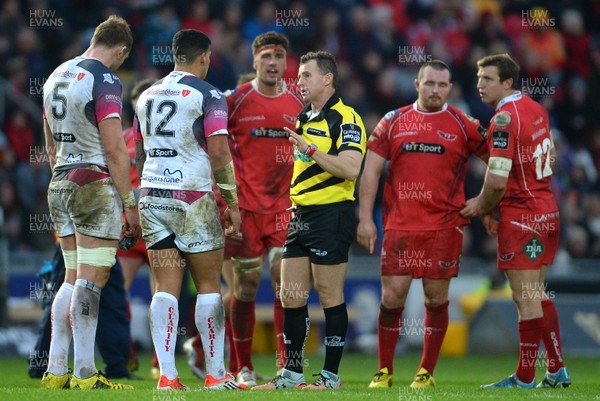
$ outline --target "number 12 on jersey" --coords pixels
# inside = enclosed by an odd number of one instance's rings
[[[158,105],[156,111],[159,114],[164,114],[164,116],[156,126],[153,134],[158,136],[175,137],[175,131],[171,130],[164,130],[165,127],[175,114],[177,111],[177,103],[172,100],[163,100]],[[146,135],[152,135],[152,119],[154,99],[149,99],[146,103]],[[166,115],[165,113],[166,108]]]
[[[552,147],[551,139],[545,138],[542,143],[537,145],[533,154],[534,159],[535,157],[536,169],[536,179],[540,180],[551,175],[552,175],[551,160],[551,156],[549,152]],[[541,168],[543,163],[543,169]]]

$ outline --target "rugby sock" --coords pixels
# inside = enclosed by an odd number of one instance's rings
[[[177,298],[173,295],[165,292],[156,292],[153,297],[150,306],[150,319],[151,333],[161,375],[165,375],[171,381],[179,375],[175,365],[175,353],[179,315]]]
[[[449,302],[447,301],[444,303],[436,307],[432,307],[425,305],[426,309],[425,327],[423,352],[420,367],[425,368],[432,376],[438,359],[440,351],[448,326],[448,308]]]
[[[562,355],[560,331],[558,315],[554,305],[553,301],[549,299],[542,301],[542,305],[545,324],[542,339],[547,355],[547,371],[551,373],[555,373],[564,366]]]
[[[328,371],[337,375],[345,343],[345,337],[348,326],[348,317],[346,303],[341,303],[343,304],[328,308],[324,308],[325,319],[326,323],[325,334],[325,361],[323,369]]]
[[[397,342],[399,337],[402,324],[402,320],[401,320],[404,307],[389,309],[382,304],[380,304],[380,308],[378,320],[378,350],[379,370],[387,367],[389,374],[393,374],[393,361]]]
[[[195,312],[195,322],[201,337],[205,355],[206,367],[207,374],[211,375],[213,378],[218,379],[225,377],[226,373],[224,366],[224,348],[225,326],[225,311],[220,293],[198,294],[197,296]]]
[[[48,358],[48,364],[47,371],[58,376],[62,376],[68,372],[68,357],[69,349],[72,337],[71,325],[69,317],[71,299],[74,285],[64,282],[57,292],[54,298],[51,309],[51,339]]]
[[[278,369],[284,367],[285,363],[285,348],[283,332],[284,320],[284,315],[283,308],[280,297],[275,297],[274,302],[274,327],[276,335],[277,345],[277,365]]]
[[[544,328],[544,317],[534,319],[518,321],[518,327],[520,339],[520,344],[519,363],[516,371],[516,375],[519,380],[525,383],[531,383],[534,379],[539,346]]]
[[[234,373],[239,370],[237,363],[237,358],[235,352],[235,345],[232,333],[231,320],[229,316],[226,316],[225,321],[225,336],[228,342],[229,348],[229,356],[228,371]]]
[[[246,302],[238,299],[233,295],[231,299],[231,319],[233,340],[235,344],[235,353],[237,360],[237,364],[240,369],[245,366],[254,371],[251,358],[252,346],[252,339],[255,323],[255,301]]]
[[[303,373],[303,368],[304,347],[310,328],[310,320],[308,314],[308,307],[305,305],[298,308],[284,308],[284,327],[285,357],[285,368],[296,373]]]
[[[77,279],[73,291],[70,308],[73,335],[74,349],[74,375],[82,380],[91,377],[96,371],[94,356],[96,332],[98,320],[99,305],[101,290],[91,281],[83,279]]]

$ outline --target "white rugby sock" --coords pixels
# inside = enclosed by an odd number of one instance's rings
[[[51,309],[51,339],[48,358],[48,364],[47,371],[58,376],[65,375],[68,371],[68,357],[69,349],[72,337],[71,325],[69,316],[71,299],[74,285],[64,282],[57,292],[54,298]]]
[[[101,290],[91,281],[83,279],[77,279],[74,288],[70,308],[73,333],[74,351],[74,375],[78,378],[83,379],[88,378],[95,374],[96,370],[94,356],[96,332],[98,320],[99,305]]]
[[[224,348],[225,326],[225,314],[221,294],[218,293],[198,294],[195,311],[195,323],[200,334],[205,355],[206,367],[207,373],[217,379],[223,378],[226,373],[224,366]]]
[[[165,375],[170,380],[176,378],[178,374],[175,364],[175,351],[178,327],[178,301],[174,295],[164,292],[158,292],[154,294],[150,307],[150,324],[152,337],[159,364],[161,375]]]

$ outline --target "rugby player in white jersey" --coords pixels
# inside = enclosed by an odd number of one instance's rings
[[[174,357],[178,328],[178,303],[184,271],[184,257],[197,290],[195,321],[202,338],[207,370],[205,388],[213,390],[244,390],[244,385],[237,386],[233,375],[225,370],[223,361],[225,322],[225,315],[220,290],[220,278],[223,259],[224,237],[211,184],[213,174],[218,188],[228,207],[224,213],[226,235],[237,235],[241,221],[232,160],[227,141],[227,103],[222,93],[204,80],[210,65],[210,39],[199,30],[180,30],[173,39],[174,70],[141,94],[136,105],[136,156],[141,184],[139,207],[141,223],[156,286],[150,309],[151,331],[159,362],[160,374],[157,389],[187,390],[179,380]]]
[[[63,63],[50,75],[44,86],[44,129],[47,149],[53,174],[48,193],[49,210],[63,251],[66,270],[65,281],[55,296],[52,308],[52,335],[48,367],[41,381],[42,388],[111,389],[131,389],[132,386],[111,382],[95,367],[94,351],[100,296],[115,262],[117,242],[121,234],[123,208],[126,221],[123,229],[126,236],[138,238],[140,234],[139,220],[129,177],[129,156],[122,136],[121,115],[122,84],[114,73],[128,56],[133,42],[131,30],[126,21],[119,17],[111,16],[96,28],[89,48],[80,56]],[[74,346],[74,369],[72,375],[68,370],[68,355],[72,332]]]

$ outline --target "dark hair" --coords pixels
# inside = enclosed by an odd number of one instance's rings
[[[332,85],[335,89],[337,84],[338,74],[336,61],[334,55],[328,52],[324,51],[319,51],[315,52],[310,52],[302,55],[300,61],[300,65],[306,64],[309,60],[316,60],[317,66],[321,74],[324,75],[328,73],[332,73],[333,77]]]
[[[94,46],[98,45],[110,48],[118,46],[126,46],[126,54],[131,51],[133,43],[133,36],[129,24],[122,18],[112,14],[109,18],[97,26],[91,40],[91,45]]]
[[[133,104],[134,100],[138,99],[142,92],[143,92],[150,87],[156,82],[156,80],[152,78],[148,78],[137,82],[133,87],[130,92],[130,100]]]
[[[172,43],[172,48],[175,64],[190,64],[201,54],[207,52],[211,43],[211,41],[209,37],[200,31],[191,29],[184,29],[179,31],[174,35]]]
[[[278,45],[282,47],[287,51],[289,46],[289,42],[287,38],[283,35],[274,31],[270,31],[257,36],[254,40],[252,44],[252,52],[254,56],[260,48],[265,46],[272,45]]]
[[[482,68],[490,66],[496,66],[498,70],[498,74],[501,82],[511,79],[513,80],[512,87],[513,89],[517,89],[518,80],[520,69],[519,65],[512,59],[508,53],[492,55],[484,57],[477,61],[477,67]]]
[[[422,64],[418,72],[418,74],[417,79],[420,80],[426,67],[430,67],[435,70],[439,71],[448,70],[448,71],[450,75],[450,80],[449,78],[450,82],[452,77],[451,72],[449,66],[444,62],[440,60],[436,59],[429,61]]]

